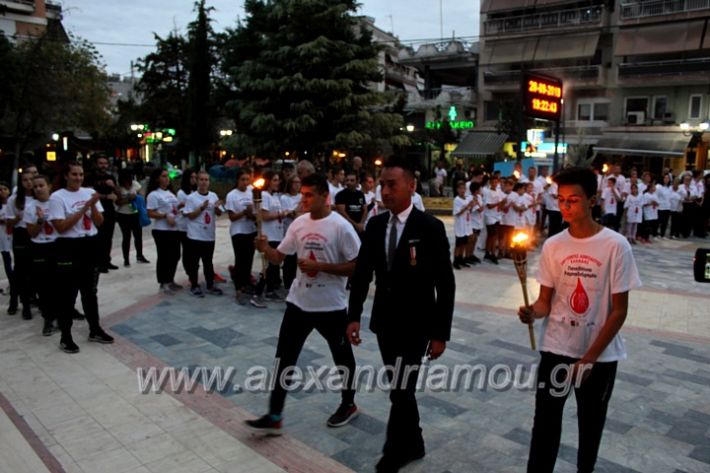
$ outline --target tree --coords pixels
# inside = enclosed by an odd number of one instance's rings
[[[73,36],[69,42],[61,41],[47,33],[37,38],[26,40],[14,45],[3,39],[0,54],[3,58],[3,91],[0,102],[0,135],[8,136],[13,143],[14,153],[14,169],[18,168],[20,155],[26,150],[45,144],[52,133],[64,130],[82,130],[96,137],[108,126],[110,118],[108,112],[109,92],[103,67],[100,63],[98,54],[91,44]]]
[[[235,119],[241,142],[246,152],[275,157],[288,150],[326,155],[333,149],[381,149],[385,143],[405,144],[409,139],[400,132],[403,123],[401,116],[387,109],[388,96],[373,90],[370,85],[382,79],[377,60],[379,49],[373,42],[370,34],[353,14],[358,7],[355,1],[313,0],[246,0],[247,20],[228,32],[223,67],[229,81],[232,98],[228,105]]]

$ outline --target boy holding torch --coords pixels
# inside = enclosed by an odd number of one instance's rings
[[[541,285],[539,297],[531,306],[520,307],[518,313],[521,323],[530,324],[536,319],[543,319],[540,340],[541,361],[538,370],[535,413],[527,472],[544,473],[553,471],[560,443],[563,409],[570,387],[574,387],[579,421],[578,471],[582,473],[592,472],[596,461],[608,405],[613,388],[618,360],[627,358],[624,342],[619,333],[627,314],[629,291],[641,285],[631,247],[623,236],[597,223],[591,215],[596,198],[596,177],[591,169],[567,168],[554,177],[558,188],[558,204],[563,218],[570,227],[545,241],[540,259],[538,279]]]

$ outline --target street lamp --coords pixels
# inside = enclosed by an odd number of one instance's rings
[[[224,130],[220,130],[219,133],[221,137],[225,137],[232,136],[233,132],[233,130],[229,129],[222,129]]]
[[[57,133],[53,133],[51,136],[52,140],[56,142],[59,141],[60,135]]]
[[[412,124],[407,124],[406,127],[407,132],[411,133],[415,130],[415,126]]]
[[[710,129],[710,123],[706,122],[701,122],[696,126],[692,126],[687,122],[682,122],[679,126],[684,136],[691,136],[697,133],[702,133]]]

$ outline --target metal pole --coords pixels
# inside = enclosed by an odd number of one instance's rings
[[[440,0],[440,38],[443,42],[443,0]]]
[[[559,155],[558,151],[560,132],[560,121],[558,118],[555,125],[555,143],[553,163],[553,174],[557,173],[559,169]]]

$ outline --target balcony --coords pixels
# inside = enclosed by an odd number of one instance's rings
[[[591,6],[593,7],[555,11],[537,14],[486,20],[484,23],[484,36],[491,36],[517,34],[541,31],[551,29],[601,25],[604,8],[601,6]],[[690,1],[710,1],[710,0],[687,0]]]
[[[11,1],[0,0],[0,11],[4,10],[13,12],[22,13],[33,13],[35,10],[35,0],[9,0]]]
[[[602,68],[598,65],[537,69],[530,70],[530,72],[538,72],[560,78],[564,81],[566,86],[573,84],[578,87],[600,85]],[[522,71],[516,70],[510,71],[484,71],[484,85],[489,89],[507,90],[520,87]]]
[[[699,81],[704,84],[710,76],[710,57],[705,58],[687,59],[633,63],[623,63],[619,64],[618,73],[620,83],[646,82],[651,78],[672,83],[682,76],[684,83],[690,84]]]
[[[684,13],[710,9],[710,0],[659,0],[655,1],[626,3],[622,3],[620,15],[622,20],[630,20]]]

